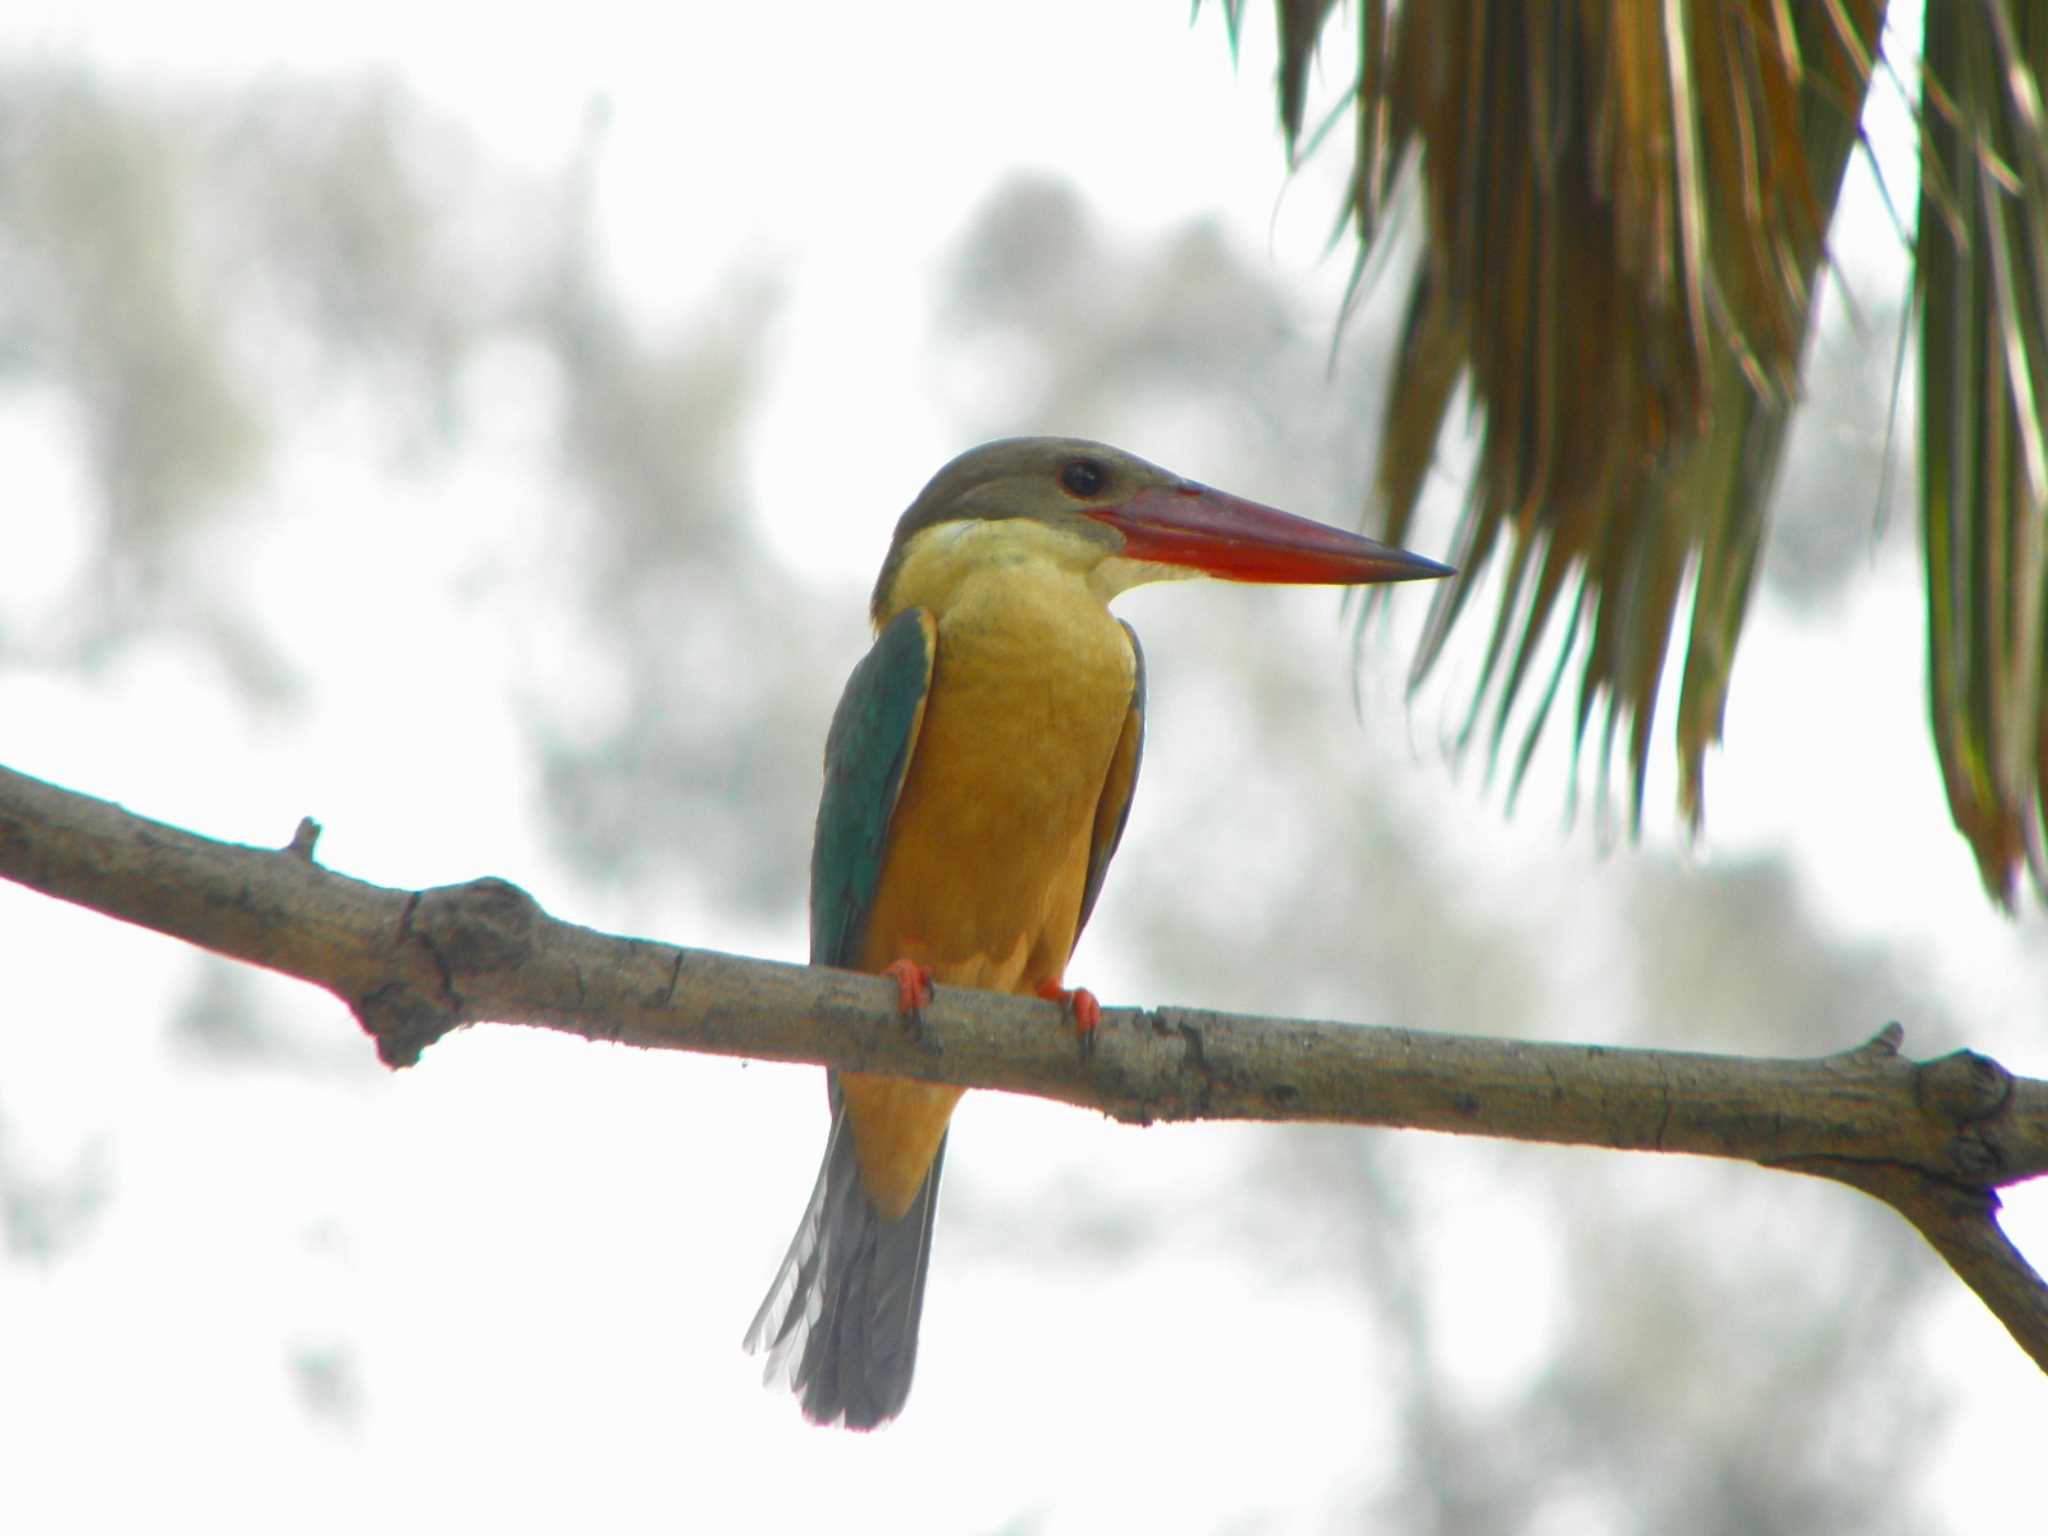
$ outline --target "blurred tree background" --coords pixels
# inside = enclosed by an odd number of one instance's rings
[[[971,1099],[956,1139],[918,1392],[902,1425],[868,1442],[813,1434],[752,1387],[736,1339],[805,1193],[822,1121],[816,1077],[473,1030],[391,1080],[336,1009],[283,983],[0,889],[0,1498],[26,1530],[82,1529],[204,1497],[223,1529],[467,1518],[505,1528],[929,1524],[952,1529],[1802,1532],[1957,1530],[2014,1484],[2040,1382],[1904,1227],[1839,1190],[1724,1166],[1335,1130],[1121,1129],[1023,1100]],[[514,164],[389,75],[150,88],[19,56],[0,67],[0,461],[11,465],[0,576],[0,760],[214,835],[280,843],[311,812],[334,868],[397,885],[505,874],[564,917],[681,942],[796,955],[823,723],[863,639],[868,560],[825,579],[779,550],[756,492],[760,402],[772,392],[798,275],[761,256],[682,315],[649,319],[621,292],[594,208],[613,123],[602,103],[552,166]],[[1133,594],[1154,688],[1145,791],[1077,972],[1106,996],[1557,1038],[1795,1055],[1842,1048],[1898,1017],[1917,1055],[1971,1043],[2024,1067],[2048,966],[2020,933],[1859,933],[1830,918],[1791,851],[1692,856],[1660,841],[1613,859],[1533,815],[1507,826],[1443,768],[1444,715],[1399,701],[1409,616],[1375,622],[1347,711],[1338,614],[1302,594],[1189,589]],[[948,444],[1028,430],[1084,430],[1258,498],[1337,520],[1368,483],[1355,424],[1377,416],[1398,315],[1368,301],[1328,370],[1331,311],[1213,217],[1138,239],[1075,185],[1040,171],[991,184],[930,269],[929,325],[902,343],[932,379]],[[1860,325],[1829,309],[1784,469],[1785,535],[1767,555],[1753,647],[1910,613],[1910,519],[1877,503],[1896,296],[1865,296]],[[847,485],[847,504],[812,509],[879,553],[914,482]],[[1434,470],[1416,543],[1440,551],[1469,462]]]

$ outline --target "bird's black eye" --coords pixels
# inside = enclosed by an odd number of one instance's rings
[[[1058,477],[1060,483],[1065,490],[1078,497],[1088,498],[1100,494],[1109,476],[1102,465],[1091,459],[1081,458],[1069,461],[1061,467]]]

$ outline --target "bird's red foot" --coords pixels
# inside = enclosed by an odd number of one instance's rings
[[[899,1009],[907,1015],[917,1014],[931,1000],[933,993],[933,973],[931,968],[907,959],[899,959],[886,966],[883,973],[895,979],[899,990]]]
[[[883,974],[893,978],[897,984],[899,1009],[915,1039],[927,1044],[923,1027],[922,1010],[932,999],[934,988],[932,968],[902,957],[885,967]]]
[[[1064,989],[1056,980],[1040,983],[1036,993],[1041,997],[1061,1004],[1072,1015],[1076,1035],[1082,1043],[1084,1052],[1092,1051],[1096,1034],[1101,1022],[1101,1005],[1093,993],[1086,988]]]

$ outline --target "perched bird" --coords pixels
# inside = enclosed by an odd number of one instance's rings
[[[895,975],[905,1011],[914,1015],[935,982],[1061,999],[1084,1031],[1100,1017],[1092,995],[1065,989],[1064,970],[1122,834],[1141,759],[1145,670],[1134,630],[1111,615],[1108,601],[1135,584],[1204,575],[1239,581],[1348,584],[1443,576],[1449,568],[1398,549],[1208,489],[1121,451],[1086,440],[1023,437],[975,447],[943,467],[901,517],[872,597],[876,643],[852,673],[829,730],[811,876],[811,963]],[[870,1429],[900,1412],[911,1383],[947,1128],[960,1088],[857,1074],[829,1077],[832,1118],[820,1175],[790,1249],[745,1339],[749,1351],[768,1351],[768,1379],[786,1378],[812,1422]]]

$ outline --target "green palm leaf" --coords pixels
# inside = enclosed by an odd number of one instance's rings
[[[1993,0],[1985,5],[1930,5],[1924,42],[1923,165],[1916,287],[1920,311],[1922,525],[1927,566],[1930,705],[1951,813],[1974,850],[1987,888],[2010,905],[2020,867],[2031,866],[2037,886],[2048,886],[2042,849],[2043,787],[2048,780],[2048,716],[2043,707],[2044,602],[2048,599],[2048,453],[2044,453],[2042,409],[2048,393],[2048,158],[2037,82],[2048,63],[2048,2],[2011,7]]]
[[[1640,824],[1648,750],[1672,631],[1685,618],[1677,725],[1680,809],[1695,827],[1704,813],[1704,753],[1717,739],[1811,322],[1825,239],[1873,71],[1885,0],[1358,0],[1349,212],[1363,248],[1381,236],[1398,179],[1414,166],[1427,246],[1411,287],[1382,430],[1375,503],[1387,538],[1404,538],[1450,405],[1463,381],[1482,415],[1476,466],[1455,544],[1463,576],[1438,592],[1414,671],[1418,683],[1437,661],[1478,577],[1498,557],[1504,579],[1466,729],[1496,763],[1514,732],[1517,783],[1574,667],[1573,750],[1581,753],[1596,722],[1600,774],[1624,742],[1632,828]],[[1992,891],[2008,901],[2022,865],[2042,879],[2042,785],[2048,774],[2048,718],[2043,711],[2048,371],[2048,159],[2037,80],[2048,63],[2048,0],[1939,0],[1928,7],[1918,282],[1933,714],[1952,807]],[[1291,152],[1300,138],[1308,69],[1333,7],[1307,0],[1280,4],[1280,109]]]

